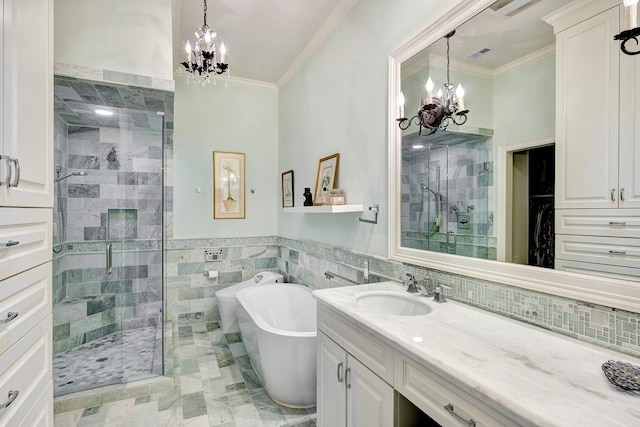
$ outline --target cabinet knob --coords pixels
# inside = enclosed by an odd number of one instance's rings
[[[9,240],[5,243],[0,243],[0,249],[5,248],[6,248],[18,245],[20,243],[19,241]]]

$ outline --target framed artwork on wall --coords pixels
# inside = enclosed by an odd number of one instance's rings
[[[245,153],[221,152],[213,151],[213,167],[214,177],[213,181],[214,195],[213,199],[214,209],[214,219],[245,219]]]
[[[334,188],[334,186],[337,180],[337,175],[339,159],[339,153],[335,153],[335,154],[325,157],[319,160],[318,170],[314,195],[314,204],[318,204],[321,199],[321,194],[324,188],[329,191]]]
[[[294,207],[294,170],[290,170],[282,173],[282,207]]]

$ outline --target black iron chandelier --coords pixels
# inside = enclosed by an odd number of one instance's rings
[[[214,40],[217,36],[217,33],[210,29],[207,24],[207,1],[204,0],[204,22],[202,26],[197,28],[195,32],[196,39],[194,48],[188,40],[185,47],[186,51],[186,61],[180,64],[185,68],[180,70],[189,73],[191,78],[204,85],[211,82],[212,78],[225,73],[228,69],[228,65],[225,61],[226,49],[224,43],[220,43],[219,58],[217,56],[216,48]]]
[[[621,45],[620,47],[622,52],[628,55],[635,55],[640,54],[640,42],[637,37],[640,37],[640,27],[637,26],[637,6],[638,0],[625,0],[623,1],[626,11],[626,27],[627,29],[614,36],[614,40],[621,40]],[[629,50],[626,45],[630,40],[634,40],[636,45],[637,50],[633,51]]]
[[[426,102],[421,98],[420,107],[416,115],[409,119],[404,117],[404,97],[401,92],[398,102],[400,107],[400,117],[397,119],[400,129],[405,130],[413,123],[420,126],[419,131],[420,135],[423,127],[431,130],[429,136],[439,130],[445,130],[452,121],[457,125],[463,125],[467,120],[467,114],[469,110],[465,109],[464,100],[464,91],[460,83],[455,90],[453,85],[450,80],[450,38],[455,34],[455,30],[445,36],[447,44],[447,80],[444,86],[444,91],[440,90],[434,98],[433,93],[433,83],[430,76],[426,84],[427,96]]]

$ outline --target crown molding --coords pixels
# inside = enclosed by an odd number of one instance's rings
[[[505,74],[529,64],[540,60],[549,56],[554,55],[555,51],[555,43],[554,43],[531,53],[515,60],[503,66],[498,68],[493,71],[493,77],[498,77]]]

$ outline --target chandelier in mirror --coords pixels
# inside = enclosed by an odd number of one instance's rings
[[[450,38],[455,34],[455,30],[445,35],[447,46],[447,65],[446,72],[447,80],[443,88],[438,91],[437,96],[433,96],[434,83],[429,75],[426,85],[427,96],[426,103],[422,95],[420,98],[420,107],[416,115],[408,119],[404,115],[404,94],[401,92],[398,100],[400,117],[396,120],[399,126],[402,130],[407,130],[412,123],[420,126],[419,133],[420,135],[423,127],[431,130],[429,135],[434,133],[438,130],[445,130],[452,121],[457,125],[463,125],[467,120],[467,114],[469,110],[465,109],[464,100],[464,90],[459,83],[455,90],[450,80]]]
[[[185,47],[186,53],[186,61],[180,64],[185,68],[179,70],[188,73],[189,77],[204,85],[211,82],[212,78],[225,73],[228,69],[228,65],[225,61],[226,49],[224,43],[220,43],[219,54],[219,58],[217,55],[215,40],[217,33],[210,29],[207,24],[207,1],[204,0],[204,22],[202,26],[197,28],[195,32],[196,39],[194,47],[188,40]]]

